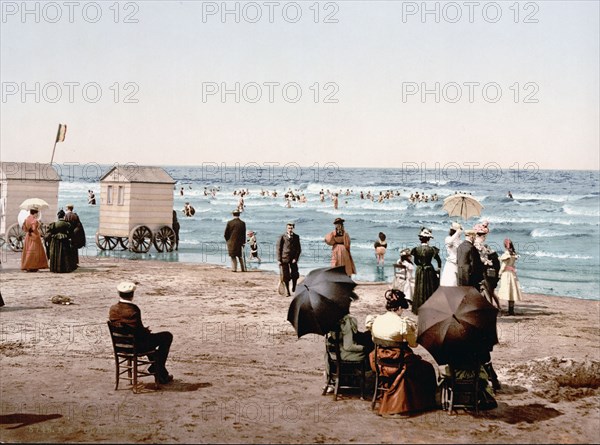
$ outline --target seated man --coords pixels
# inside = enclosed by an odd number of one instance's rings
[[[141,311],[138,306],[132,302],[136,285],[131,282],[122,282],[116,287],[120,298],[119,302],[110,307],[109,314],[109,318],[110,322],[129,326],[133,329],[133,333],[135,337],[137,346],[140,350],[145,351],[156,349],[154,355],[155,365],[150,365],[149,372],[153,373],[156,372],[155,378],[158,383],[165,384],[173,381],[173,376],[169,374],[165,366],[173,338],[172,334],[166,331],[157,333],[151,333],[150,329],[144,327],[141,318]]]

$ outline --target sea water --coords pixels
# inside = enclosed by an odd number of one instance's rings
[[[241,217],[256,234],[261,262],[247,262],[250,269],[278,272],[274,246],[290,220],[296,223],[295,230],[301,239],[302,253],[299,263],[301,275],[315,268],[329,266],[331,249],[322,239],[332,228],[335,217],[345,218],[345,227],[351,238],[351,252],[357,268],[356,281],[391,281],[399,249],[419,245],[418,235],[422,225],[432,230],[434,237],[430,244],[438,247],[443,262],[446,256],[444,241],[452,221],[459,221],[465,229],[487,219],[491,230],[486,242],[501,255],[505,238],[511,238],[520,257],[517,263],[518,277],[524,292],[592,299],[600,299],[600,184],[598,171],[577,171],[539,170],[532,164],[504,169],[495,164],[479,170],[457,164],[432,168],[409,164],[395,169],[339,168],[333,164],[301,167],[295,164],[251,164],[230,166],[212,163],[195,167],[163,166],[176,182],[173,187],[174,205],[181,225],[179,251],[159,253],[153,247],[145,254],[116,251],[99,251],[95,245],[101,201],[99,179],[112,166],[88,165],[56,165],[62,177],[59,189],[59,207],[72,202],[86,228],[87,246],[81,253],[86,257],[104,256],[116,259],[129,258],[230,265],[222,232],[240,198],[233,192],[243,189],[249,190]],[[469,193],[484,206],[481,215],[465,221],[449,216],[443,208],[443,199],[457,192]],[[386,233],[388,244],[384,267],[377,267],[373,245],[380,231]],[[411,203],[408,198],[414,192],[427,195],[438,194],[439,201]],[[305,194],[307,202],[292,201],[289,208],[283,194],[290,189],[296,194]],[[196,208],[195,216],[185,217],[181,211],[186,201]],[[88,205],[88,189],[95,191],[97,206]],[[393,198],[378,202],[379,192],[393,191]],[[329,192],[339,192],[339,208],[335,210]],[[261,190],[278,191],[278,197],[261,196]],[[374,201],[360,198],[360,191],[376,195]],[[205,194],[205,189],[219,189],[214,196]],[[318,198],[322,188],[326,194],[324,203]]]

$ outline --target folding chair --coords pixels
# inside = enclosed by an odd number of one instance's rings
[[[328,387],[334,386],[334,400],[337,401],[340,389],[360,389],[361,395],[361,399],[365,398],[366,363],[364,359],[360,361],[349,361],[341,359],[340,342],[341,335],[338,327],[336,331],[325,336],[327,368],[327,380],[322,395],[326,395]],[[358,385],[355,383],[358,379]]]
[[[134,393],[138,394],[145,385],[138,382],[138,377],[155,376],[155,389],[159,388],[156,372],[149,372],[147,368],[155,363],[153,357],[155,350],[143,351],[136,350],[136,342],[130,326],[114,323],[107,321],[108,326],[111,336],[115,358],[116,376],[115,390],[117,390],[119,385],[119,380],[127,380],[132,387]]]

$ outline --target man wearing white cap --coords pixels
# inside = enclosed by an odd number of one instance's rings
[[[154,373],[156,371],[155,378],[158,383],[165,384],[173,381],[173,376],[169,374],[165,366],[173,338],[173,335],[167,331],[156,333],[151,333],[150,329],[144,326],[141,319],[141,311],[139,307],[132,302],[137,284],[130,282],[121,282],[117,287],[120,299],[118,303],[110,307],[109,314],[109,318],[110,322],[130,326],[133,330],[137,345],[140,350],[157,350],[154,354],[155,365],[150,365],[149,372]]]

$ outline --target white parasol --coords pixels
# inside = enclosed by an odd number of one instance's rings
[[[32,209],[41,210],[43,210],[49,208],[49,204],[44,200],[39,198],[29,198],[22,202],[20,206],[19,207],[20,209],[28,211]]]
[[[457,193],[444,199],[443,209],[447,211],[450,216],[459,216],[466,220],[472,217],[476,217],[481,215],[481,211],[483,207],[473,196],[465,194],[459,194]]]

